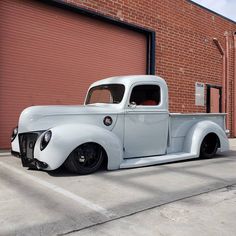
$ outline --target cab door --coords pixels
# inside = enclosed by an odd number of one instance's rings
[[[162,99],[161,88],[159,84],[146,84],[144,85],[139,85],[133,86],[125,114],[124,144],[125,158],[145,157],[158,155],[162,155],[166,153],[167,146],[168,130],[168,126],[169,114],[167,108],[164,108]]]

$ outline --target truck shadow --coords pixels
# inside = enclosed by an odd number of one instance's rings
[[[69,172],[64,166],[62,166],[57,169],[52,171],[48,171],[47,173],[49,173],[47,174],[53,177],[69,177],[80,176],[84,176],[79,174]],[[93,173],[89,175],[94,175],[103,173],[108,171],[106,166],[104,165],[102,165],[100,169],[94,173]]]
[[[151,167],[162,166],[170,167],[176,164],[181,163],[185,163],[189,165],[185,167],[188,168],[192,168],[189,164],[193,163],[196,168],[196,163],[199,163],[199,165],[203,165],[207,162],[211,161],[214,162],[214,160],[220,160],[222,161],[217,161],[217,163],[224,163],[233,161],[234,163],[233,157],[236,157],[236,152],[235,150],[231,150],[223,154],[218,154],[213,158],[195,158],[186,160],[182,160],[168,163],[165,163],[154,165],[144,167],[140,167],[127,169],[120,169],[112,171],[108,171],[105,165],[103,165],[96,173],[90,174],[93,175],[103,175],[109,173],[114,173],[114,172],[118,173],[122,173],[126,174],[126,172],[132,169],[134,172],[135,168],[136,170],[141,169],[147,169],[147,172],[149,172]],[[56,177],[70,177],[81,176],[81,175],[74,173],[69,172],[64,166],[62,166],[57,169],[52,171],[47,172],[49,176]],[[159,169],[157,173],[160,173]]]

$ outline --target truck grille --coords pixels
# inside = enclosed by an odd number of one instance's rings
[[[41,132],[37,132],[25,133],[19,134],[19,140],[20,152],[21,158],[27,159],[29,160],[34,158],[34,147],[37,140],[39,136],[43,131]]]

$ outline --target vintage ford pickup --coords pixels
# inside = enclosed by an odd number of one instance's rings
[[[97,171],[103,162],[109,170],[146,166],[151,165],[201,157],[206,158],[211,158],[218,152],[228,151],[229,147],[225,125],[225,114],[210,114],[198,113],[192,114],[168,113],[168,88],[166,82],[159,76],[139,75],[137,76],[127,76],[113,77],[95,82],[89,88],[84,105],[80,106],[33,106],[25,109],[20,115],[18,127],[14,129],[11,139],[12,143],[12,151],[20,154],[23,166],[47,170],[54,170],[63,165],[70,171],[81,174],[87,174]]]

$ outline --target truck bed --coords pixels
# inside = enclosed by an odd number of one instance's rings
[[[200,121],[209,120],[216,123],[217,124],[224,130],[225,130],[225,119],[226,113],[170,113],[169,118],[169,139],[167,153],[177,152],[181,152],[183,149],[183,145],[185,137],[187,133],[191,128],[193,125]]]

